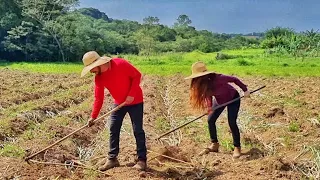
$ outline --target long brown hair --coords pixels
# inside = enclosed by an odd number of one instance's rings
[[[207,108],[206,101],[208,97],[209,99],[212,95],[213,82],[212,81],[214,77],[214,74],[211,74],[207,75],[199,77],[192,79],[190,86],[190,101],[193,108],[200,110],[206,109]]]

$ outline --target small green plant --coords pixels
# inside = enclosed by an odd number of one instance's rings
[[[292,138],[288,135],[286,135],[282,137],[283,141],[282,145],[283,145],[288,148],[290,148],[292,145]]]
[[[210,141],[209,138],[210,137],[208,129],[208,124],[206,123],[203,125],[199,126],[196,124],[190,124],[189,128],[186,128],[184,132],[182,133],[186,134],[190,135],[190,136],[195,142],[200,143],[206,143]],[[201,129],[203,131],[198,131],[197,129]]]
[[[294,121],[290,123],[289,126],[289,131],[292,132],[298,132],[300,129],[300,125],[296,122]]]
[[[6,144],[5,144],[1,150],[0,148],[0,156],[11,157],[20,157],[20,158],[24,156],[25,155],[25,151],[20,147],[16,145],[12,144],[8,144],[10,143]]]
[[[26,130],[21,136],[24,140],[30,140],[34,138],[35,137],[34,132],[33,130],[29,129],[30,130]]]
[[[216,56],[216,60],[225,60],[234,58],[234,56],[219,52],[218,52]]]
[[[254,64],[250,62],[245,60],[246,59],[241,59],[237,61],[237,64],[240,66],[249,66],[254,65]]]
[[[227,139],[225,139],[219,142],[219,144],[227,150],[232,151],[234,148],[234,146],[231,140]]]
[[[156,122],[155,126],[156,124],[156,129],[160,131],[161,132],[165,131],[170,129],[170,125],[169,122],[164,119],[160,118],[157,118],[155,124]]]
[[[300,89],[295,89],[294,92],[295,97],[297,95],[299,95],[305,93],[305,91]]]

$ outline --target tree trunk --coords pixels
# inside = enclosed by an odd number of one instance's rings
[[[63,62],[65,62],[65,56],[60,43],[57,37],[55,36],[57,35],[53,35],[54,38],[59,48],[60,53],[62,57]]]
[[[30,15],[28,16],[34,19],[40,23],[54,39],[56,42],[58,46],[60,54],[61,54],[63,62],[65,62],[65,56],[60,43],[55,33],[52,31],[46,26],[46,22],[41,19],[34,17]]]

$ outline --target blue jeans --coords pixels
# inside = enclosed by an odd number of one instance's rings
[[[228,105],[227,104],[228,112],[228,123],[231,130],[233,139],[233,143],[235,147],[239,147],[241,146],[240,141],[240,134],[238,126],[236,121],[237,119],[240,106],[240,99]],[[215,126],[216,121],[225,108],[225,106],[215,110],[208,118],[209,131],[211,140],[212,143],[218,142],[217,136],[216,125]],[[234,97],[233,99],[235,99],[239,97],[239,96],[238,92]]]
[[[109,140],[110,150],[108,154],[110,159],[118,158],[117,157],[119,153],[119,146],[120,132],[123,120],[126,113],[129,113],[129,115],[131,119],[133,130],[136,142],[138,160],[141,160],[146,161],[146,152],[147,154],[146,146],[146,142],[145,133],[143,129],[143,103],[139,103],[139,104],[121,107],[120,109],[116,111],[111,114],[110,123],[110,138]]]

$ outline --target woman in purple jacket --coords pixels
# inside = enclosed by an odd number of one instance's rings
[[[217,109],[213,111],[214,107],[220,104],[222,104],[239,97],[238,91],[232,86],[228,83],[233,83],[240,87],[244,92],[244,97],[249,97],[250,93],[247,88],[247,86],[243,83],[236,77],[219,74],[212,71],[208,71],[205,64],[202,62],[197,62],[192,65],[192,74],[184,79],[191,79],[190,92],[190,99],[192,107],[200,110],[207,109],[208,111],[208,121],[209,131],[212,144],[201,153],[202,154],[210,152],[218,152],[219,147],[219,143],[217,137],[216,124],[215,126],[216,121],[225,108],[225,106]],[[239,129],[236,122],[240,105],[240,99],[228,105],[227,104],[228,114],[228,121],[230,129],[232,133],[234,147],[233,157],[236,158],[240,157],[241,153],[240,134]]]

